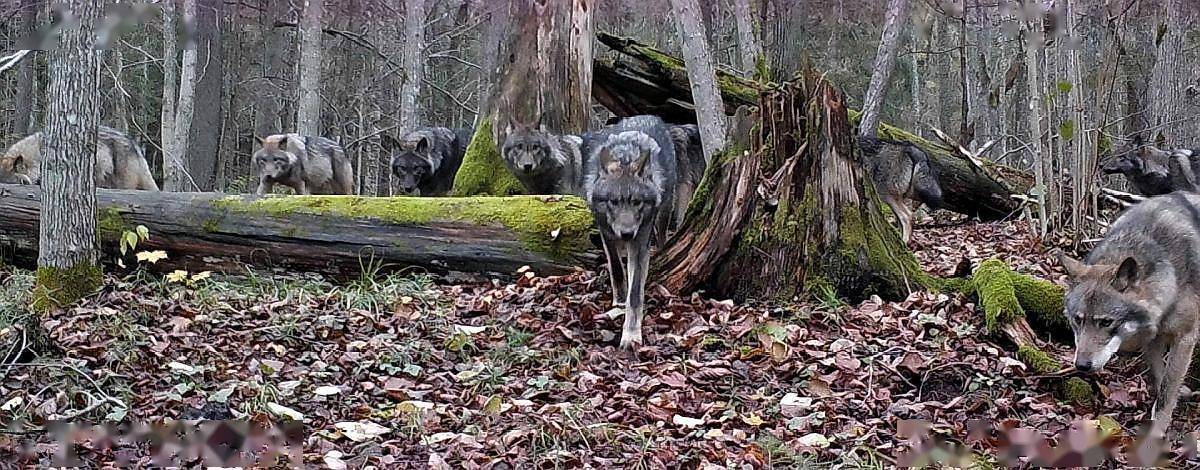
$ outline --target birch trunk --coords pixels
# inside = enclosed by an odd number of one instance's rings
[[[419,124],[419,101],[424,69],[424,65],[422,56],[424,47],[425,0],[405,0],[404,23],[404,43],[402,57],[402,61],[404,69],[404,80],[401,86],[400,95],[399,125],[401,129],[409,130]]]
[[[907,18],[907,12],[908,0],[890,0],[886,16],[886,21],[874,64],[871,81],[863,101],[862,118],[859,129],[859,135],[869,137],[876,136],[882,105],[886,98],[887,90],[892,73],[895,67],[895,60],[900,41],[900,36]]]
[[[1022,21],[1023,29],[1022,34],[1025,62],[1027,93],[1026,119],[1030,134],[1028,144],[1034,166],[1035,187],[1040,234],[1045,236],[1049,230],[1047,200],[1047,181],[1049,164],[1043,139],[1044,95],[1042,91],[1038,53],[1043,43],[1040,38],[1042,33],[1039,8],[1034,7],[1029,10],[1037,10],[1037,13]],[[1026,0],[1027,4],[1032,5],[1035,0]]]
[[[17,83],[15,101],[15,112],[13,118],[13,133],[18,136],[30,135],[36,126],[34,107],[35,96],[33,92],[36,79],[35,58],[31,56],[23,59],[16,71],[17,75]],[[38,14],[41,7],[41,0],[21,0],[20,5],[21,10],[20,19],[22,36],[32,41],[38,24]]]
[[[714,155],[721,153],[726,147],[727,132],[725,108],[717,86],[715,67],[705,40],[706,35],[697,0],[671,0],[677,23],[677,27],[690,82],[706,161],[711,162]]]
[[[300,43],[300,58],[298,67],[299,95],[297,103],[296,131],[302,135],[321,135],[321,127],[320,120],[321,104],[320,87],[322,72],[322,20],[323,0],[303,0],[304,7],[300,17],[299,31]]]
[[[101,283],[98,253],[96,214],[96,192],[93,169],[96,160],[79,156],[95,153],[100,104],[99,77],[101,54],[95,47],[95,24],[100,15],[100,5],[92,0],[71,0],[57,4],[78,21],[62,30],[58,45],[50,53],[50,83],[48,92],[47,125],[42,140],[40,213],[44,216],[39,226],[39,247],[37,280],[34,305],[37,310],[46,311],[70,304],[94,291]]]
[[[163,75],[164,79],[160,130],[163,155],[163,191],[177,192],[185,190],[183,183],[186,171],[182,156],[175,150],[175,126],[178,78],[177,73],[177,59],[178,55],[176,9],[174,0],[165,0],[161,3],[163,19]]]
[[[197,76],[197,45],[195,39],[196,11],[196,0],[183,0],[183,16],[187,40],[182,53],[178,99],[176,104],[173,135],[169,150],[174,164],[178,165],[176,187],[168,191],[187,191],[200,189],[187,171],[186,158],[190,144],[190,136],[194,113]]]

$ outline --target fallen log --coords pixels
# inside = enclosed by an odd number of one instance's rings
[[[141,224],[149,229],[150,239],[138,246],[138,250],[164,250],[170,256],[153,267],[158,270],[242,272],[247,265],[301,272],[316,272],[343,279],[358,277],[368,270],[392,271],[415,268],[436,273],[464,273],[472,275],[509,274],[527,265],[539,274],[560,274],[574,270],[576,266],[592,267],[601,257],[591,240],[593,220],[583,200],[572,197],[517,196],[502,198],[366,198],[351,196],[292,196],[263,198],[206,193],[165,193],[99,189],[97,208],[102,248],[112,260],[119,256],[119,236]],[[21,266],[36,265],[39,223],[39,189],[35,186],[0,185],[0,259]]]
[[[612,112],[621,117],[639,114],[657,114],[672,122],[695,123],[695,117],[690,88],[683,62],[677,58],[635,40],[598,32],[597,39],[615,53],[599,56],[594,60],[593,98]],[[1026,194],[1033,185],[1033,179],[1028,173],[983,160],[981,168],[952,149],[883,123],[878,131],[880,137],[912,143],[930,154],[933,165],[938,171],[944,197],[944,209],[987,220],[1007,218],[1021,208],[1021,202],[1010,197],[1014,194]],[[717,70],[718,86],[729,113],[744,105],[757,105],[759,93],[778,88],[777,84],[759,82],[743,78],[727,70]],[[859,112],[848,109],[852,123],[857,123]]]

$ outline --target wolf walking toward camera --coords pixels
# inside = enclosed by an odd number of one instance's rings
[[[653,236],[664,237],[671,221],[677,179],[674,146],[665,122],[655,116],[638,116],[625,119],[596,137],[596,144],[591,146],[584,186],[587,200],[600,231],[612,281],[614,310],[624,309],[625,315],[620,344],[623,349],[633,349],[642,344],[642,323],[646,280]]]
[[[296,134],[278,134],[258,139],[261,147],[254,155],[252,162],[259,180],[257,194],[263,195],[271,192],[275,183],[291,187],[297,195],[321,194],[326,195],[354,195],[354,181],[353,168],[340,145],[328,138],[303,136]]]
[[[942,203],[942,194],[936,170],[930,165],[930,158],[926,153],[914,145],[908,143],[884,139],[860,137],[858,143],[866,169],[870,174],[880,197],[892,210],[901,229],[903,242],[911,241],[913,216],[922,203],[936,210]]]
[[[449,193],[471,138],[471,131],[467,129],[453,130],[443,127],[420,127],[406,133],[397,141],[385,136],[384,147],[391,153],[390,168],[393,178],[393,186],[397,193],[404,195],[427,196],[441,196]]]
[[[98,188],[159,191],[159,188],[152,175],[142,150],[138,144],[120,131],[106,126],[99,126],[97,132],[97,142],[94,171],[95,183]],[[40,161],[42,133],[38,132],[17,142],[0,158],[0,183],[38,184],[40,179]]]
[[[1191,363],[1200,325],[1200,195],[1179,192],[1150,199],[1126,211],[1110,227],[1103,241],[1082,262],[1063,255],[1061,261],[1070,277],[1070,288],[1066,297],[1066,314],[1074,333],[1076,348],[1075,367],[1083,373],[1101,370],[1117,352],[1143,352],[1149,367],[1155,401],[1152,411],[1151,437],[1164,438],[1180,394],[1181,386]]]

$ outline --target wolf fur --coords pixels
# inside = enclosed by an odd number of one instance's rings
[[[159,191],[159,187],[155,181],[140,146],[122,132],[106,126],[99,126],[97,130],[97,144],[95,156],[94,175],[96,186],[100,188]],[[40,180],[41,141],[43,133],[39,131],[17,142],[0,159],[0,182],[28,184],[38,184]]]
[[[501,151],[506,166],[525,187],[530,194],[562,194],[583,195],[583,177],[585,165],[582,149],[584,143],[582,137],[573,135],[555,135],[547,131],[544,126],[514,128],[510,125],[505,130],[505,136]]]
[[[678,182],[676,189],[673,219],[673,227],[677,227],[682,224],[684,216],[705,173],[707,166],[703,151],[699,127],[693,124],[669,126],[669,131],[674,145],[677,164]]]
[[[942,204],[942,193],[936,170],[930,163],[930,158],[926,153],[913,144],[885,139],[860,137],[858,143],[865,167],[870,174],[880,198],[891,208],[901,229],[902,238],[906,243],[911,240],[912,230],[912,221],[915,211],[923,204],[935,210]]]
[[[1146,145],[1139,139],[1135,139],[1130,148],[1125,151],[1107,158],[1102,163],[1102,173],[1107,174],[1123,174],[1138,193],[1148,196],[1156,196],[1170,193],[1176,190],[1181,178],[1187,178],[1176,170],[1176,176],[1172,176],[1171,166],[1178,166],[1178,162],[1172,163],[1171,152],[1159,149],[1150,145]]]
[[[393,177],[393,189],[400,194],[420,196],[441,196],[450,192],[457,172],[462,163],[470,138],[470,130],[462,129],[456,131],[443,127],[421,127],[405,133],[398,142],[388,137],[384,137],[384,145],[391,153],[390,167]]]
[[[1066,297],[1066,315],[1073,329],[1076,348],[1075,368],[1082,372],[1100,371],[1117,352],[1143,352],[1149,367],[1155,402],[1152,412],[1152,437],[1161,438],[1167,430],[1192,358],[1200,323],[1200,195],[1178,192],[1152,198],[1126,211],[1110,227],[1103,241],[1082,262],[1064,255],[1061,261],[1070,278],[1070,287]]]
[[[340,145],[328,138],[305,136],[294,134],[278,134],[258,139],[261,147],[253,156],[253,166],[260,181],[256,193],[262,195],[271,192],[276,183],[290,187],[299,195],[320,194],[336,194],[349,195],[354,194],[354,181],[353,168]]]
[[[645,288],[652,238],[655,234],[663,238],[671,220],[677,178],[674,148],[667,125],[655,116],[636,116],[624,120],[601,134],[597,144],[591,147],[585,179],[585,196],[599,228],[612,280],[614,312],[624,308],[625,317],[620,344],[623,349],[633,349],[642,343],[641,323],[643,315]]]

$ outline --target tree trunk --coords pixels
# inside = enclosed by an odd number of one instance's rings
[[[932,283],[900,239],[899,233],[885,221],[865,171],[858,164],[850,118],[841,92],[811,70],[799,82],[782,84],[778,89],[763,93],[757,113],[738,119],[734,131],[742,145],[732,145],[729,156],[710,166],[680,229],[659,254],[654,269],[671,292],[686,292],[708,288],[718,297],[789,300],[810,293],[831,293],[856,300],[874,294],[896,299]]]
[[[165,250],[169,258],[149,267],[158,270],[186,269],[193,272],[208,270],[241,273],[246,265],[297,272],[317,272],[344,279],[357,278],[376,267],[387,272],[415,268],[421,271],[511,275],[526,265],[539,274],[565,274],[579,266],[592,267],[602,259],[590,239],[593,229],[592,215],[583,200],[571,197],[453,198],[362,198],[345,196],[277,197],[226,196],[214,193],[154,193],[141,191],[99,190],[99,235],[109,258],[120,258],[118,239],[124,231],[144,224],[149,230],[150,238],[137,246],[142,251]],[[25,265],[38,256],[39,195],[37,186],[0,185],[0,253],[13,256],[14,264]],[[130,253],[124,260],[129,266],[137,262]],[[52,227],[48,216],[43,228]],[[96,228],[87,231],[95,237]]]
[[[321,136],[321,104],[320,87],[322,75],[322,20],[323,0],[303,0],[304,7],[300,16],[299,32],[300,42],[300,57],[297,74],[299,83],[299,94],[297,103],[296,132],[308,136]]]
[[[497,69],[499,65],[498,57],[504,40],[507,36],[507,27],[510,22],[508,15],[509,9],[505,2],[486,3],[487,28],[481,39],[481,68],[479,72],[478,97],[477,107],[479,111],[473,125],[478,128],[488,117],[487,110],[491,109],[493,94],[492,90],[499,73]]]
[[[511,0],[504,15],[507,21],[502,30],[509,33],[502,43],[498,57],[506,59],[500,62],[494,98],[490,100],[476,131],[455,181],[454,192],[458,195],[507,195],[523,192],[523,187],[501,162],[498,147],[503,144],[505,127],[537,126],[540,122],[550,133],[583,133],[589,126],[592,67],[592,0],[577,0],[548,2],[541,0]]]
[[[185,190],[186,168],[182,155],[176,151],[176,127],[177,87],[180,83],[177,74],[177,60],[178,54],[175,0],[165,0],[161,3],[163,19],[163,75],[164,79],[160,129],[163,154],[163,191],[176,192]]]
[[[401,86],[400,97],[399,125],[401,129],[408,130],[420,124],[419,107],[419,101],[424,68],[423,54],[425,45],[424,37],[425,11],[425,0],[405,0],[404,25],[404,43],[402,57],[404,72],[404,81]]]
[[[733,0],[734,4],[741,66],[743,75],[748,78],[753,77],[758,69],[760,60],[765,60],[761,43],[758,36],[758,29],[755,23],[755,17],[749,0]]]
[[[1034,166],[1035,187],[1039,225],[1039,231],[1042,236],[1047,235],[1050,229],[1048,215],[1051,210],[1047,205],[1047,179],[1051,172],[1047,171],[1050,167],[1046,148],[1043,138],[1043,117],[1046,113],[1043,104],[1045,96],[1042,90],[1038,53],[1044,43],[1041,39],[1043,32],[1037,25],[1041,25],[1041,10],[1037,8],[1034,17],[1022,21],[1022,35],[1025,63],[1027,94],[1026,118],[1030,133],[1028,141],[1029,149]],[[1022,0],[1030,3],[1036,0]]]
[[[35,96],[33,92],[36,79],[35,67],[36,61],[32,56],[23,60],[19,65],[16,71],[17,77],[16,96],[14,97],[15,111],[13,118],[13,133],[17,136],[30,135],[37,125],[34,109]],[[38,26],[38,14],[41,8],[41,0],[21,0],[20,5],[20,21],[22,37],[33,41],[33,36]]]
[[[714,155],[723,152],[726,146],[727,131],[724,106],[717,84],[714,63],[705,41],[705,28],[700,16],[697,0],[671,0],[677,24],[677,29],[683,49],[683,55],[687,69],[706,161],[711,162]]]
[[[255,134],[260,137],[283,132],[291,127],[284,123],[289,119],[284,117],[280,101],[278,90],[287,88],[289,72],[285,66],[284,57],[288,48],[288,39],[282,30],[274,27],[275,21],[288,15],[289,9],[286,2],[270,1],[260,20],[260,25],[264,39],[264,46],[261,51],[263,67],[261,75],[254,89],[256,103]]]
[[[195,107],[197,77],[198,55],[195,29],[196,21],[196,0],[183,0],[183,16],[187,40],[182,53],[178,99],[176,103],[173,133],[169,153],[173,162],[177,165],[174,183],[174,187],[166,191],[179,191],[198,190],[199,186],[190,173],[186,157],[191,146],[190,139]]]
[[[1188,18],[1190,9],[1185,6],[1185,0],[1164,0],[1164,14],[1159,25],[1156,60],[1150,75],[1149,91],[1149,118],[1154,130],[1150,137],[1152,142],[1160,140],[1174,144],[1191,144],[1184,139],[1193,136],[1187,129],[1194,125],[1192,120],[1184,118],[1186,81],[1190,78],[1190,70],[1184,48],[1185,37],[1189,27],[1194,28]]]
[[[194,92],[192,100],[193,110],[190,125],[184,128],[188,134],[186,147],[180,148],[187,166],[190,181],[199,191],[211,191],[215,189],[222,128],[224,85],[225,74],[221,38],[221,23],[224,13],[224,0],[194,0],[198,2],[194,13],[195,55],[196,64]]]
[[[892,73],[895,67],[895,59],[901,36],[907,17],[908,0],[890,0],[886,16],[886,21],[874,64],[871,80],[866,94],[863,101],[862,118],[859,129],[859,135],[873,138],[876,134],[883,102],[885,101],[888,87]]]
[[[100,15],[100,6],[92,0],[71,0],[58,5],[72,14],[77,21],[62,30],[58,46],[50,52],[50,86],[48,92],[47,125],[42,138],[41,190],[44,195],[37,205],[47,221],[38,230],[37,244],[39,248],[35,308],[44,311],[73,303],[98,288],[102,280],[98,262],[98,247],[96,229],[96,192],[93,169],[96,160],[79,156],[95,154],[100,107],[99,78],[101,54],[96,48],[95,24]]]

